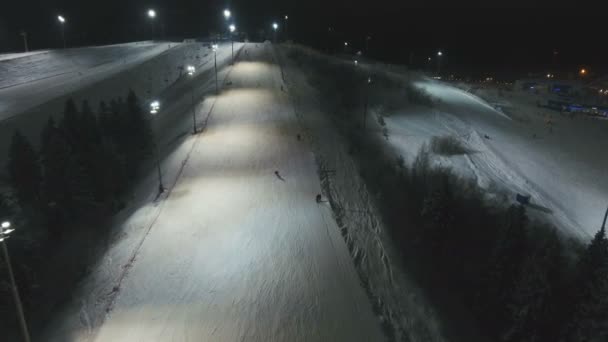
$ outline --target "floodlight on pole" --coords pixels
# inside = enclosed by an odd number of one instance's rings
[[[65,27],[66,19],[62,15],[58,15],[57,18],[61,26],[61,30],[63,45],[64,50],[67,46],[65,36]]]
[[[236,28],[237,27],[233,24],[232,23],[229,27],[229,30],[231,34],[230,36],[231,40],[231,46],[232,50],[231,61],[232,59],[231,63],[234,64],[234,40],[233,33],[235,32]]]
[[[217,56],[218,44],[213,44],[212,47],[214,54],[214,62],[215,78],[216,90],[216,94],[219,94],[218,74],[217,67]]]
[[[226,8],[223,12],[223,14],[225,18],[225,19],[229,19],[231,16],[231,11],[227,9]]]
[[[157,168],[158,179],[159,185],[158,187],[159,195],[163,192],[165,191],[162,178],[161,166],[159,146],[157,139],[156,138],[154,142],[156,154]],[[154,115],[158,113],[160,110],[160,102],[157,100],[155,100],[150,103],[150,114]]]
[[[156,11],[153,9],[149,9],[147,13],[148,17],[151,18],[155,18],[156,16]]]
[[[191,93],[191,106],[192,110],[193,128],[193,134],[197,133],[196,119],[196,115],[195,96],[195,89],[193,86]],[[196,68],[193,66],[189,65],[188,67],[187,65],[187,71],[189,76],[193,76],[195,72]]]
[[[442,51],[438,51],[437,54],[437,56],[442,56],[443,55]]]
[[[12,266],[9,255],[5,240],[7,239],[9,234],[15,230],[11,228],[11,223],[8,221],[3,221],[0,225],[0,243],[2,246],[2,250],[10,281],[13,295],[16,307],[18,317],[23,336],[24,342],[30,342],[30,338],[29,333],[26,322],[23,308],[15,279],[12,268]]]
[[[276,31],[278,28],[279,26],[275,21],[272,25],[273,29]]]

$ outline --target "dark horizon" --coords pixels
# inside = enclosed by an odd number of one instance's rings
[[[273,19],[284,24],[283,15],[289,15],[288,37],[296,41],[319,48],[333,47],[339,52],[341,41],[348,41],[355,51],[364,49],[366,36],[370,36],[370,56],[379,60],[399,64],[409,64],[412,54],[415,67],[424,67],[426,59],[441,49],[446,70],[492,70],[541,71],[546,69],[572,71],[583,66],[599,72],[608,56],[608,48],[601,43],[607,31],[602,29],[600,10],[560,7],[554,1],[551,6],[512,4],[508,6],[481,6],[472,1],[460,2],[458,6],[442,0],[423,6],[409,5],[388,1],[336,1],[331,3],[286,1],[196,1],[188,0],[166,1],[131,1],[126,4],[117,0],[110,0],[103,2],[25,0],[10,3],[0,15],[0,49],[4,52],[22,51],[23,45],[19,32],[23,29],[27,31],[31,50],[61,47],[60,27],[55,16],[62,14],[67,18],[66,35],[70,46],[78,46],[119,43],[150,38],[150,23],[145,14],[146,8],[155,8],[166,38],[205,37],[225,24],[220,12],[226,7],[232,8],[239,29],[248,32],[252,38],[261,30],[268,30]],[[554,59],[553,51],[559,51]]]

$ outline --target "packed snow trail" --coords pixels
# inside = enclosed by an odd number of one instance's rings
[[[306,144],[296,139],[298,125],[286,95],[282,92],[280,72],[272,57],[271,45],[248,43],[228,79],[228,85],[218,97],[206,131],[200,137],[178,183],[172,190],[157,221],[143,245],[119,292],[112,310],[94,338],[99,341],[378,341],[383,339],[369,302],[360,284],[346,246],[340,235],[329,208],[314,201],[320,191],[313,156]],[[274,171],[278,171],[284,181],[277,178]]]

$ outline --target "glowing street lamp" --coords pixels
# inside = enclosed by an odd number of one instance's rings
[[[195,88],[192,88],[191,95],[192,118],[193,120],[193,134],[197,133],[196,121],[195,104],[194,93],[195,95]],[[194,66],[189,65],[188,67],[187,65],[187,71],[189,76],[193,76],[196,70]]]
[[[233,35],[236,29],[236,26],[233,24],[232,23],[229,27],[229,30],[231,34],[230,36],[231,36],[232,55],[232,64],[234,64],[234,37]]]
[[[147,15],[150,20],[150,24],[151,38],[154,39],[155,35],[155,20],[157,16],[157,14],[155,10],[153,9],[148,9],[147,14]]]
[[[223,12],[223,14],[225,18],[225,19],[229,19],[231,16],[231,11],[229,9],[225,9]]]
[[[579,73],[582,77],[583,76],[587,74],[587,70],[585,68],[581,68],[583,69],[580,69]]]
[[[63,45],[64,49],[66,48],[67,44],[66,45],[65,34],[65,27],[66,19],[62,15],[58,15],[57,18],[61,26],[61,30]]]
[[[440,74],[441,70],[441,60],[443,55],[442,51],[438,51],[437,54],[437,74]]]
[[[154,143],[156,152],[157,168],[159,187],[159,194],[165,191],[165,189],[163,184],[161,168],[159,147],[157,139],[156,139]],[[160,102],[156,100],[155,100],[150,103],[150,114],[154,115],[158,113],[160,110]]]
[[[216,94],[219,94],[218,76],[217,65],[217,56],[218,44],[213,44],[212,47],[214,54],[214,62],[215,76],[216,90]]]
[[[8,238],[10,233],[14,231],[11,227],[11,223],[8,221],[3,221],[0,225],[0,243],[2,246],[3,256],[6,263],[16,307],[23,336],[25,342],[30,342],[30,338],[27,326],[21,301],[15,279],[13,272],[12,267],[5,240]]]
[[[272,23],[273,32],[274,30],[273,35],[274,41],[276,44],[277,29],[278,31],[279,25],[275,22]]]

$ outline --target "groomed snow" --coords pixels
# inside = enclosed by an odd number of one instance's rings
[[[92,320],[86,311],[64,317],[64,321],[81,322],[52,334],[55,341],[382,341],[383,337],[366,295],[361,287],[350,256],[328,206],[315,203],[315,195],[321,192],[313,156],[307,144],[296,139],[299,127],[288,97],[282,90],[281,75],[269,44],[246,44],[240,54],[239,62],[220,76],[226,78],[224,89],[211,105],[207,99],[201,106],[212,111],[205,132],[187,139],[177,150],[192,146],[175,186],[159,204],[158,214],[134,261],[110,298],[110,310],[100,328],[90,324]],[[168,157],[163,168],[180,169],[183,159]],[[107,297],[94,299],[84,295],[82,302],[107,301]],[[166,115],[189,118],[181,112],[171,112]],[[125,266],[111,263],[116,272]]]
[[[572,119],[551,111],[530,106],[520,99],[516,92],[507,99],[501,98],[502,108],[509,108],[504,113],[473,94],[441,82],[427,80],[414,83],[441,101],[434,109],[424,107],[404,109],[394,113],[386,119],[390,136],[389,143],[410,162],[424,143],[429,143],[432,137],[451,135],[456,137],[471,150],[470,154],[448,157],[436,156],[437,164],[450,167],[460,174],[473,179],[491,195],[504,192],[508,195],[507,202],[514,202],[516,192],[531,195],[532,206],[527,210],[532,216],[546,219],[571,236],[587,239],[597,231],[608,199],[608,178],[605,174],[608,164],[605,152],[608,147],[607,122],[579,116]],[[549,117],[552,123],[551,128],[547,124]]]

